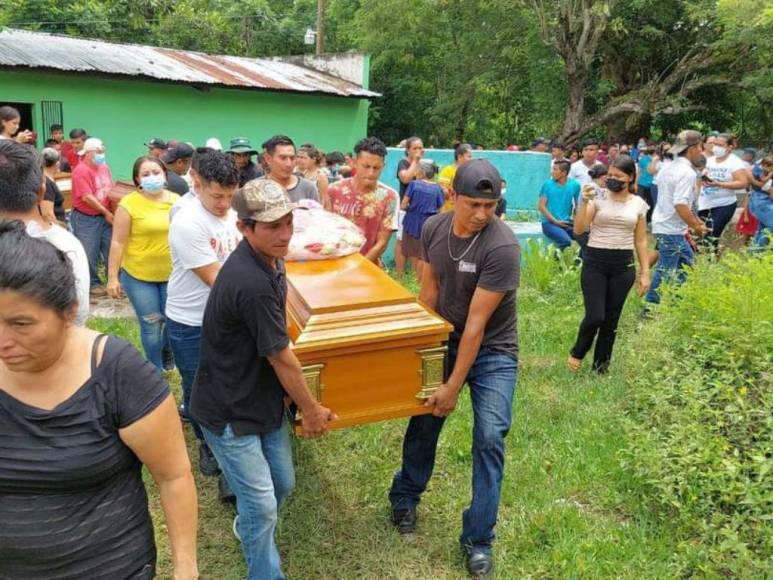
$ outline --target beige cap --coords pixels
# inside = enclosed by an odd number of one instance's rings
[[[290,199],[285,189],[273,180],[260,178],[248,182],[236,192],[232,200],[232,207],[237,213],[238,219],[250,219],[258,222],[267,223],[275,221],[283,217],[297,207]]]
[[[702,143],[702,136],[700,132],[693,130],[683,130],[678,135],[670,150],[673,155],[678,155],[689,147]]]

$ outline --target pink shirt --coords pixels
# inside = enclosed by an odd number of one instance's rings
[[[379,233],[386,231],[392,231],[394,219],[397,209],[397,202],[398,196],[396,191],[379,182],[375,191],[364,194],[354,190],[354,178],[347,178],[330,185],[327,191],[329,210],[348,219],[361,230],[366,240],[360,252],[365,256],[376,243]]]
[[[611,194],[604,197],[598,197],[590,202],[595,205],[595,214],[592,221],[588,246],[596,248],[609,249],[634,249],[634,232],[638,220],[647,213],[649,206],[643,199],[635,195],[630,195],[627,201],[616,201],[611,199]]]
[[[93,216],[99,215],[99,212],[86,203],[82,198],[88,195],[94,195],[103,205],[107,205],[108,196],[113,184],[110,169],[106,164],[92,166],[87,160],[78,164],[74,169],[72,175],[72,208],[82,213]]]

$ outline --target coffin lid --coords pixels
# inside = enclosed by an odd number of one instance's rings
[[[447,322],[424,306],[408,291],[377,266],[358,253],[344,258],[329,260],[287,263],[288,289],[287,313],[290,337],[294,344],[294,349],[299,355],[308,352],[415,337],[448,334],[452,328]]]

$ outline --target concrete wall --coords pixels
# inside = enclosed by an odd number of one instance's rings
[[[506,198],[508,215],[512,217],[518,212],[528,211],[533,214],[533,219],[538,220],[536,211],[539,194],[542,185],[550,176],[550,155],[546,153],[494,151],[473,151],[474,158],[486,158],[495,165],[507,184]],[[405,155],[403,149],[389,148],[385,167],[380,180],[396,189],[398,188],[398,180],[396,176],[398,163]],[[453,159],[453,150],[432,149],[426,150],[425,157],[434,160],[440,168],[451,163]]]
[[[231,137],[248,137],[257,149],[263,141],[277,133],[287,134],[298,144],[311,141],[324,150],[351,150],[354,143],[365,135],[367,127],[368,100],[218,88],[202,91],[188,85],[105,78],[91,76],[30,71],[0,70],[0,102],[33,103],[34,128],[39,134],[39,146],[44,142],[49,129],[42,125],[40,101],[62,101],[65,130],[81,127],[105,142],[108,162],[116,178],[130,178],[133,160],[147,151],[143,144],[153,137],[186,141],[202,146],[209,137],[218,137],[226,148]]]

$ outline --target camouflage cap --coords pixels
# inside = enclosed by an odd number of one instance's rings
[[[675,155],[678,155],[690,147],[702,143],[702,136],[700,132],[693,130],[683,130],[678,135],[675,141],[671,147],[670,152]]]
[[[238,219],[250,219],[258,222],[267,223],[275,221],[283,217],[297,207],[290,199],[285,189],[273,180],[260,178],[248,182],[236,192],[232,200],[232,207],[237,213]]]

